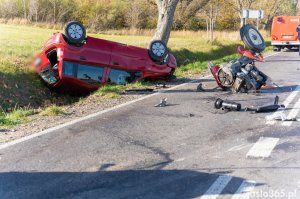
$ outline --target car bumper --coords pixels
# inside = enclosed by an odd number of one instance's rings
[[[296,45],[294,46],[299,45],[300,45],[300,41],[275,41],[277,42],[273,41],[272,40],[271,45],[276,46],[281,46],[292,45]]]

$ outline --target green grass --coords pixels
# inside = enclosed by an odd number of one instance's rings
[[[149,82],[144,81],[140,81],[138,82],[137,82],[125,85],[107,85],[98,89],[94,94],[107,97],[110,98],[116,98],[127,89],[138,88],[145,88],[151,85]]]
[[[64,115],[66,114],[64,110],[62,110],[64,109],[60,107],[55,105],[53,105],[48,107],[40,113],[40,115],[45,116],[53,116]]]
[[[20,108],[15,110],[10,113],[6,113],[3,111],[0,112],[0,127],[9,127],[29,121],[28,120],[28,116],[32,115],[34,111],[27,109]]]
[[[198,61],[191,63],[178,68],[175,72],[175,75],[178,77],[184,77],[191,74],[191,75],[196,74],[200,74],[203,70],[207,69],[207,64],[208,66],[209,61]],[[237,59],[241,56],[237,54],[233,54],[228,56],[227,56],[217,59],[211,59],[211,61],[215,64],[219,64],[228,62],[231,60]]]

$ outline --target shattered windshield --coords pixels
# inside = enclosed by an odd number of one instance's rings
[[[47,83],[53,85],[51,84],[55,84],[59,79],[58,76],[53,69],[49,66],[50,67],[47,67],[40,72],[40,74],[43,80],[47,82]]]

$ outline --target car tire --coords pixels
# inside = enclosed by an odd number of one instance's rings
[[[64,35],[69,43],[72,44],[79,44],[83,43],[83,42],[86,38],[86,30],[84,26],[80,22],[76,21],[71,21],[66,24],[64,28]]]
[[[148,49],[149,55],[152,60],[156,62],[162,62],[166,59],[168,54],[168,50],[164,42],[159,40],[156,40],[151,42]]]
[[[281,51],[281,47],[279,46],[273,46],[273,51]]]
[[[240,34],[242,42],[243,41],[246,46],[246,47],[255,52],[259,53],[263,51],[266,47],[266,45],[264,39],[258,30],[254,26],[250,24],[245,24],[240,30]]]

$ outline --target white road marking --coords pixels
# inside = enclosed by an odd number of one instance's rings
[[[185,158],[180,158],[176,160],[174,161],[176,162],[180,162],[185,160]]]
[[[233,196],[232,199],[249,199],[250,197],[251,192],[255,187],[256,183],[255,181],[245,180],[244,180],[238,189]]]
[[[234,151],[238,151],[248,147],[252,145],[253,144],[242,144],[240,145],[239,145],[232,147],[229,149],[228,148],[228,152]]]
[[[276,145],[279,140],[279,138],[264,137],[260,137],[260,138],[253,146],[248,152],[246,156],[247,157],[265,158],[269,157],[272,151]]]
[[[174,90],[174,89],[182,87],[191,83],[194,83],[202,79],[203,79],[207,78],[212,76],[211,75],[207,75],[198,79],[193,80],[186,83],[181,84],[167,89],[165,90],[159,91],[156,93],[152,94],[133,100],[116,106],[105,110],[88,115],[84,117],[73,120],[64,124],[58,125],[58,126],[47,129],[38,133],[33,134],[10,142],[5,143],[0,145],[0,150],[23,142],[34,138],[37,137],[53,132],[62,128],[67,127],[74,124],[96,117],[111,111],[130,105],[135,103],[152,97],[160,94],[165,93],[170,90]]]
[[[278,52],[265,56],[265,58],[270,57],[281,53],[283,52]]]
[[[284,104],[286,108],[287,108],[289,104],[290,104],[300,91],[300,82],[297,87],[295,89],[286,99],[283,103],[283,106]],[[278,116],[284,112],[284,109],[282,110],[282,109],[275,112],[271,115],[266,116],[266,124],[273,125],[271,124],[275,124],[275,121],[273,120],[268,120],[268,118],[274,118]]]
[[[205,193],[203,196],[199,197],[196,198],[200,199],[215,199],[219,196],[230,181],[232,178],[233,177],[229,176],[223,175],[225,176],[219,176],[216,180]]]
[[[292,110],[290,112],[287,117],[289,119],[297,117],[298,113],[300,109],[300,98],[299,98],[295,105],[294,105]],[[282,126],[291,126],[293,122],[291,121],[286,121],[282,123]]]

